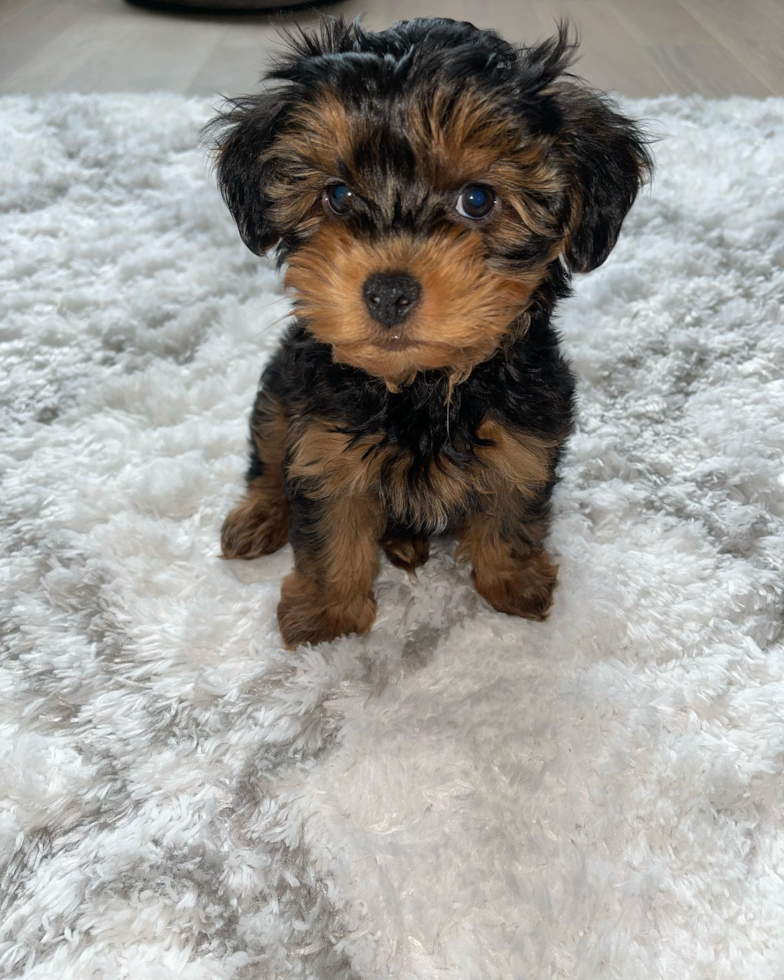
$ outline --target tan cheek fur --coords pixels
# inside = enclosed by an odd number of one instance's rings
[[[420,242],[400,235],[377,245],[355,239],[344,225],[332,222],[322,225],[292,257],[286,276],[286,284],[295,290],[297,312],[310,321],[310,328],[318,339],[333,346],[336,359],[359,366],[373,374],[399,380],[416,371],[435,368],[450,368],[467,374],[472,366],[492,354],[516,317],[520,316],[544,273],[544,268],[514,278],[487,268],[481,233],[454,226]],[[405,323],[405,338],[416,345],[402,350],[384,349],[385,331],[369,317],[361,294],[366,278],[376,272],[404,270],[416,275],[422,285],[422,299]]]

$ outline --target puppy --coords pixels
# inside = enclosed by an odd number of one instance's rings
[[[277,619],[288,648],[370,630],[376,611],[372,588],[381,546],[392,563],[411,572],[427,559],[429,535],[454,532],[459,555],[471,561],[476,589],[496,610],[538,621],[547,616],[557,571],[544,548],[555,473],[573,420],[574,381],[551,320],[558,300],[568,294],[572,272],[590,272],[605,261],[651,165],[645,137],[607,98],[581,86],[567,71],[577,46],[562,25],[556,37],[532,47],[515,48],[493,32],[445,19],[413,19],[376,34],[335,18],[318,30],[289,37],[287,51],[267,75],[274,84],[261,94],[232,100],[208,129],[214,145],[219,186],[246,245],[259,256],[274,247],[294,296],[296,318],[263,374],[250,422],[251,443],[246,496],[224,521],[221,547],[226,558],[254,559],[292,542],[296,565],[283,584]]]

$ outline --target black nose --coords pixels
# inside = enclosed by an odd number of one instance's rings
[[[366,305],[372,317],[387,327],[392,327],[406,318],[418,301],[421,293],[421,287],[418,281],[407,273],[374,273],[364,283],[363,294]]]

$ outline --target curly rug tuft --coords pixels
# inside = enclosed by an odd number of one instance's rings
[[[780,980],[784,962],[784,664],[781,573],[784,554],[784,102],[661,100],[627,105],[660,131],[657,180],[628,219],[619,246],[603,269],[579,282],[560,319],[580,382],[580,416],[557,493],[552,545],[562,576],[551,619],[542,626],[508,618],[485,607],[444,541],[416,581],[385,563],[378,584],[379,618],[371,634],[289,654],[280,648],[273,610],[290,551],[245,565],[217,560],[219,522],[241,488],[248,412],[257,378],[287,309],[278,275],[244,250],[194,142],[210,107],[173,96],[74,96],[0,99],[4,164],[0,178],[2,416],[0,753],[0,975],[28,980],[266,980],[270,978],[559,980]]]

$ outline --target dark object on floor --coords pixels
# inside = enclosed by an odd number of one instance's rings
[[[324,4],[324,0],[127,0],[130,4],[150,9],[174,13],[214,13],[219,14],[272,12],[283,9],[297,7],[311,7]]]

